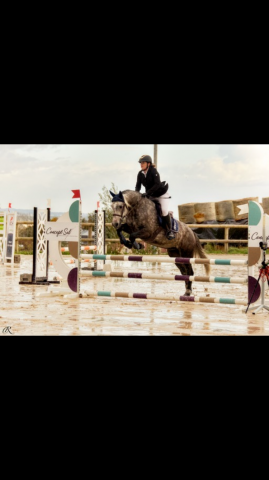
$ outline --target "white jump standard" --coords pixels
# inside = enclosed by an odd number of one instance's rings
[[[49,241],[50,251],[50,260],[63,279],[61,282],[61,287],[57,289],[57,293],[69,293],[71,291],[78,295],[80,290],[80,283],[79,272],[81,269],[80,253],[81,249],[81,211],[80,190],[73,190],[74,195],[73,198],[80,198],[72,203],[68,212],[64,214],[55,222],[46,222],[45,227],[45,239]],[[75,267],[70,269],[64,260],[61,250],[61,242],[68,242],[68,247],[71,255],[75,260]]]
[[[48,280],[49,260],[49,246],[44,236],[45,226],[46,222],[50,220],[50,208],[40,209],[34,206],[33,213],[34,224],[33,229],[33,265],[31,274],[25,273],[20,275],[20,280],[19,284],[24,285],[49,285],[52,283],[60,284],[60,281],[52,280]]]
[[[7,266],[14,266],[15,246],[16,228],[17,216],[17,212],[9,213],[11,212],[0,212],[0,263],[4,264]]]

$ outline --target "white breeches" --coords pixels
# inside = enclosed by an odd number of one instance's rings
[[[158,200],[159,204],[160,203],[162,210],[162,216],[167,216],[169,212],[169,207],[171,196],[169,195],[169,191],[167,191],[167,193],[159,197],[156,197],[155,200]]]

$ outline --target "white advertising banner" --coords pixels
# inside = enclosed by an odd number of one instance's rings
[[[69,222],[62,222],[56,221],[58,222],[45,222],[45,239],[48,241],[56,241],[77,242],[79,237],[79,223]]]

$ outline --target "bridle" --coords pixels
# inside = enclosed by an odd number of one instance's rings
[[[120,217],[123,223],[124,217],[126,222],[127,214],[124,216],[124,210],[123,208],[123,211],[121,215],[117,214],[114,214],[114,211],[113,213],[113,217],[116,216]],[[126,204],[125,205],[125,201],[124,204],[124,208],[125,208],[126,207],[128,211],[128,208]]]
[[[126,220],[126,219],[133,209],[139,204],[143,197],[141,197],[136,204],[132,207],[131,208],[127,206],[125,202],[122,203],[124,203],[124,207],[126,207],[127,211],[126,215],[124,215],[124,208],[122,214],[123,215],[115,214],[113,212],[113,217],[116,216],[120,217],[123,223],[124,222],[125,224]]]

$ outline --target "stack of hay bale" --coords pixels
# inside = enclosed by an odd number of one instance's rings
[[[240,214],[240,206],[248,203],[249,200],[255,201],[259,203],[259,197],[248,197],[237,200],[228,200],[216,202],[196,203],[188,203],[180,205],[178,207],[179,220],[188,224],[199,224],[204,223],[208,224],[219,223],[232,223],[243,220],[248,219],[248,214]],[[262,203],[265,213],[269,213],[269,198],[263,198]]]
[[[248,224],[248,213],[240,214],[240,206],[247,204],[251,200],[259,203],[259,197],[248,197],[237,200],[228,200],[216,202],[196,203],[190,203],[179,205],[178,208],[179,220],[187,224],[194,224],[198,226],[194,230],[201,239],[224,239],[224,229],[213,228],[209,229],[199,229],[199,224],[217,225],[220,224]],[[229,232],[229,239],[247,239],[248,234],[247,229],[233,229],[231,228]],[[264,212],[269,214],[269,198],[262,198],[262,205],[264,209]]]

